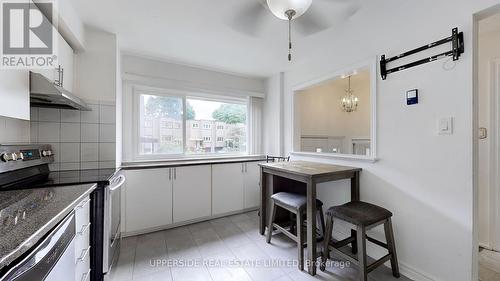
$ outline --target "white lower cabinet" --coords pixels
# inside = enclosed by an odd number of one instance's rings
[[[90,199],[91,198],[87,197],[75,207],[75,224],[76,230],[75,241],[74,245],[75,245],[74,257],[75,265],[75,281],[85,281],[89,280],[90,276],[90,239],[89,241],[90,233]]]
[[[169,168],[160,168],[158,169],[125,170],[124,172],[127,180],[125,184],[125,232],[129,233],[141,231],[167,225],[172,223],[172,183],[169,177]]]
[[[244,162],[245,167],[244,180],[244,207],[245,209],[257,207],[259,206],[260,188],[260,167],[258,164],[263,162]]]
[[[222,164],[212,165],[212,215],[216,215],[235,211],[244,209],[244,167],[245,163],[232,163],[230,164]]]
[[[198,166],[189,166],[172,168],[173,172],[173,222],[176,223],[211,216],[211,165],[200,165]]]

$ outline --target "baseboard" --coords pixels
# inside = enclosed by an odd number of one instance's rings
[[[442,280],[432,277],[431,277],[425,273],[421,272],[418,270],[407,264],[403,261],[399,260],[400,273],[410,279],[416,281],[442,281]],[[334,231],[333,236],[334,238],[339,239],[350,235],[350,229],[348,229],[344,227],[336,227],[338,228]],[[386,267],[390,268],[390,264],[388,261],[385,265]],[[385,254],[387,253],[386,251]]]
[[[493,248],[489,245],[488,244],[479,242],[478,245],[479,243],[479,247],[485,249],[489,250],[493,250]]]
[[[241,210],[226,213],[210,216],[204,217],[186,221],[175,223],[170,224],[156,227],[144,229],[136,231],[126,232],[122,232],[121,235],[123,237],[128,237],[146,234],[154,232],[166,230],[182,226],[184,226],[205,221],[211,220],[223,217],[254,211],[259,209],[255,207],[253,208],[249,208]]]

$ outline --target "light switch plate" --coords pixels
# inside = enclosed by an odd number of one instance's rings
[[[453,134],[453,117],[443,117],[438,120],[438,134],[441,135],[449,135]]]

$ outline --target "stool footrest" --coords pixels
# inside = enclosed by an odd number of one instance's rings
[[[386,249],[388,249],[388,245],[387,244],[366,235],[366,239],[371,242],[377,245]]]
[[[370,272],[376,268],[380,265],[381,265],[386,262],[390,260],[391,256],[391,254],[388,254],[386,255],[380,259],[367,266],[367,272]]]

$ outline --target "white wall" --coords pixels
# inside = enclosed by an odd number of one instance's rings
[[[74,88],[75,94],[79,97],[85,100],[105,102],[115,102],[117,85],[117,42],[116,35],[92,28],[87,26],[85,30],[85,37],[86,47],[85,52],[76,55],[75,64],[75,78],[76,82]]]
[[[29,143],[30,139],[30,122],[26,120],[11,118],[0,116],[0,144],[24,144]]]
[[[282,155],[283,151],[283,128],[282,123],[283,105],[280,101],[281,101],[283,97],[284,73],[280,73],[271,77],[266,80],[266,94],[264,102],[263,121],[263,151],[269,155],[276,155],[274,156]]]
[[[384,82],[378,77],[378,162],[372,163],[316,158],[301,158],[330,163],[363,167],[361,186],[361,199],[381,205],[393,211],[397,245],[402,271],[418,280],[472,280],[473,268],[472,260],[473,252],[477,251],[473,246],[473,158],[472,125],[473,109],[472,80],[473,74],[472,43],[473,14],[498,2],[489,0],[473,1],[419,1],[377,0],[364,2],[363,9],[341,30],[334,30],[311,61],[285,74],[284,120],[285,130],[285,151],[292,151],[292,87],[381,54],[394,55],[448,36],[454,26],[465,32],[465,53],[455,65],[451,61],[444,65],[444,61],[435,62],[390,75]],[[438,136],[436,132],[437,118],[448,116],[454,117],[455,125],[453,136]],[[347,198],[348,182],[330,184],[329,198]],[[405,91],[414,88],[420,89],[420,103],[415,106],[405,106]],[[370,248],[370,255],[378,255],[374,248]],[[381,232],[377,229],[375,236],[382,238]],[[265,108],[272,108],[279,105],[270,105]]]
[[[490,130],[490,79],[490,64],[493,59],[500,59],[500,32],[490,32],[488,33],[483,33],[479,35],[479,81],[478,85],[479,89],[479,113],[479,126],[484,127]],[[490,177],[490,168],[489,164],[490,158],[490,138],[479,140],[479,166],[478,170],[479,190],[479,242],[484,246],[491,247],[490,226],[490,211],[490,187],[489,183]]]

